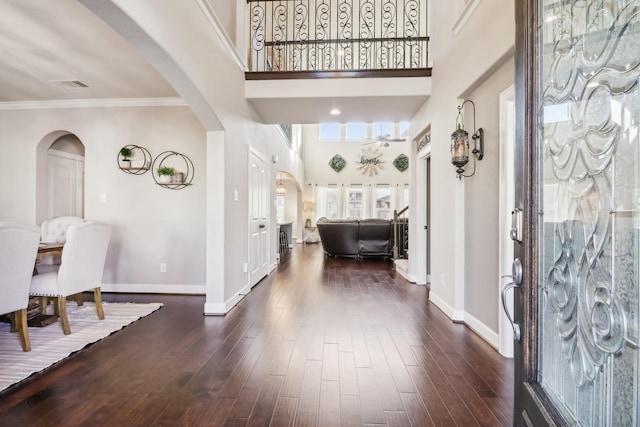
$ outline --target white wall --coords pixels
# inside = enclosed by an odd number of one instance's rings
[[[467,210],[465,217],[465,311],[483,323],[493,331],[498,331],[498,316],[501,309],[498,304],[499,278],[501,274],[510,274],[510,271],[499,272],[499,241],[500,237],[499,216],[500,123],[499,94],[514,83],[514,62],[512,58],[501,66],[476,89],[468,96],[476,103],[477,125],[485,130],[485,158],[477,164],[477,172],[475,176],[465,180],[465,206]],[[465,123],[473,123],[466,117]]]
[[[456,36],[452,30],[457,18],[455,2],[430,2],[431,50],[433,64],[432,95],[412,120],[410,135],[415,136],[431,125],[432,144],[431,277],[431,300],[453,319],[465,321],[492,343],[496,344],[498,309],[496,301],[498,292],[496,279],[498,260],[497,240],[498,200],[498,105],[499,93],[513,82],[513,51],[515,42],[514,3],[500,0],[477,1],[477,7]],[[479,162],[476,176],[458,181],[455,176],[455,169],[450,162],[450,135],[454,131],[458,104],[466,98],[476,101],[477,126],[485,129],[487,154],[484,161]],[[466,128],[472,127],[472,118],[465,115]]]
[[[104,290],[151,290],[171,292],[204,292],[205,274],[204,252],[205,238],[203,231],[205,227],[205,131],[187,107],[146,107],[132,108],[111,108],[83,108],[0,111],[0,146],[5,155],[0,156],[0,167],[11,176],[11,185],[0,186],[0,219],[35,224],[36,220],[36,157],[39,145],[46,136],[61,130],[76,135],[85,146],[85,218],[106,222],[113,228],[104,275]],[[128,144],[142,145],[154,156],[165,150],[174,150],[186,154],[194,162],[195,174],[192,186],[180,191],[172,191],[156,185],[151,176],[151,171],[139,176],[124,173],[119,169],[116,161],[120,148]],[[167,262],[167,273],[159,273],[160,262]],[[43,142],[44,150],[56,138]],[[99,200],[102,193],[106,199],[104,203]]]
[[[207,299],[204,310],[210,314],[227,312],[248,289],[248,275],[243,272],[243,264],[248,261],[248,155],[250,147],[269,163],[274,154],[280,158],[277,165],[271,163],[271,197],[275,198],[275,170],[285,170],[301,183],[305,170],[299,158],[291,152],[274,126],[263,125],[244,97],[244,71],[236,60],[238,55],[196,2],[176,2],[172,0],[139,1],[121,0],[110,1],[134,23],[126,22],[126,26],[118,27],[125,19],[116,11],[103,12],[104,2],[83,1],[140,50],[188,103],[207,131],[207,198],[216,197],[213,201],[209,200],[206,223],[207,247],[206,255],[207,273]],[[277,243],[274,238],[269,245],[271,260],[276,261]],[[270,228],[275,230],[275,205],[272,202]],[[145,33],[141,36],[131,29],[133,23]],[[234,191],[238,191],[240,197],[234,201]]]
[[[406,171],[400,172],[393,164],[393,160],[400,154],[410,155],[411,144],[407,142],[391,142],[389,147],[380,147],[376,144],[364,145],[360,142],[343,140],[339,141],[318,141],[319,125],[303,125],[304,149],[303,157],[305,166],[305,182],[315,184],[409,184],[411,163]],[[377,175],[364,174],[358,170],[359,164],[357,163],[362,153],[363,148],[378,148],[382,155],[381,159],[385,162],[379,170]],[[346,166],[339,172],[335,172],[329,165],[330,159],[336,154],[340,154],[346,161]]]

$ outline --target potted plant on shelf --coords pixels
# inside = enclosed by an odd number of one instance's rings
[[[175,169],[173,167],[165,166],[161,166],[157,169],[158,179],[158,183],[163,184],[168,184],[172,182],[172,179],[175,173]]]
[[[123,169],[124,168],[131,168],[131,162],[129,158],[132,156],[133,152],[132,152],[131,148],[125,146],[125,147],[121,148],[120,153],[122,157],[121,161]]]

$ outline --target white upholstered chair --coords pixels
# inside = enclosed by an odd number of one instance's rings
[[[44,220],[41,225],[41,241],[48,243],[65,243],[68,228],[73,225],[85,222],[84,218],[73,216],[62,216]],[[60,264],[60,254],[49,253],[40,255],[39,257],[37,269],[38,273],[52,272],[58,268]]]
[[[26,352],[31,350],[26,317],[29,298],[29,286],[37,253],[40,234],[38,227],[22,225],[13,223],[0,223],[0,314],[11,313],[20,337],[22,348]]]
[[[65,243],[67,231],[70,226],[84,222],[86,222],[84,218],[73,216],[63,216],[44,220],[41,225],[41,241],[49,243]]]
[[[56,298],[55,311],[60,318],[64,334],[70,334],[70,328],[66,310],[66,297],[88,290],[93,290],[98,318],[104,319],[100,288],[110,236],[110,230],[107,225],[91,221],[87,221],[82,223],[70,226],[66,234],[66,241],[61,259],[61,264],[59,270],[33,276],[30,291],[30,295]]]

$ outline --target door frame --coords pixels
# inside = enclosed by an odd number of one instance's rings
[[[427,161],[431,158],[432,150],[431,142],[428,142],[416,155],[415,179],[412,180],[410,206],[409,210],[410,214],[409,224],[411,237],[409,240],[410,252],[416,255],[409,257],[409,272],[415,272],[415,282],[419,285],[426,285],[431,283],[431,278],[427,268],[427,263],[430,263],[431,251],[427,249],[427,235],[423,232],[425,223],[430,216],[428,211],[431,207],[427,198],[427,179],[432,179],[427,174]],[[431,124],[428,124],[419,134],[414,140],[416,144],[431,132]]]
[[[498,306],[502,308],[502,289],[509,279],[503,275],[511,274],[511,265],[514,258],[513,251],[513,242],[508,234],[511,227],[511,219],[510,212],[515,207],[514,194],[514,179],[515,111],[515,85],[511,85],[500,94],[500,168],[499,191],[499,269]],[[512,328],[503,309],[509,310],[509,313],[513,313],[513,293],[509,293],[506,300],[508,305],[499,311],[499,353],[505,357],[512,358],[514,345]]]
[[[537,173],[539,166],[539,149],[537,142],[537,104],[539,85],[537,62],[539,56],[538,41],[538,28],[540,20],[538,14],[539,0],[521,1],[515,0],[515,19],[516,29],[515,52],[516,124],[516,143],[514,153],[515,175],[515,207],[522,209],[522,242],[514,242],[514,257],[521,260],[523,268],[522,283],[514,292],[514,315],[516,323],[520,323],[521,339],[514,347],[514,380],[515,384],[514,397],[514,425],[544,426],[549,425],[568,425],[563,417],[538,382],[538,336],[537,319],[539,294],[537,285],[539,276],[537,251],[539,244],[537,213],[539,196],[537,182]]]

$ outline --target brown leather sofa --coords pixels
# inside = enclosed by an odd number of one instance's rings
[[[393,229],[391,220],[377,219],[351,220],[330,220],[326,218],[320,218],[316,224],[325,253],[332,256],[336,256],[360,258],[373,256],[384,257],[392,257],[393,251]]]

